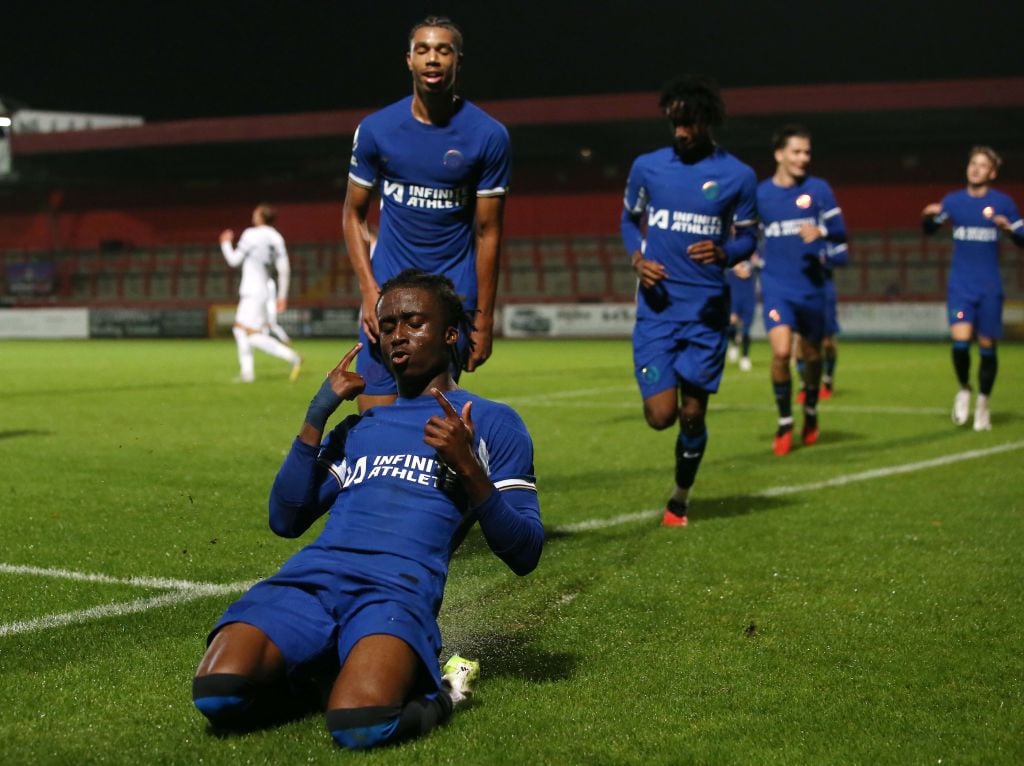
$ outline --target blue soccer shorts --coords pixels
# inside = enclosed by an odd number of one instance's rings
[[[1002,293],[980,293],[957,289],[950,285],[947,295],[947,312],[949,325],[967,322],[972,325],[976,335],[993,339],[1000,339],[1003,335],[1002,309],[1004,297]]]
[[[813,294],[797,295],[788,295],[777,293],[765,292],[763,296],[763,315],[766,331],[770,331],[779,326],[788,326],[810,343],[820,343],[825,334],[826,326],[826,302],[824,290]]]
[[[236,622],[246,623],[262,630],[281,652],[289,675],[299,673],[335,653],[339,669],[358,640],[370,635],[383,634],[399,637],[415,651],[437,689],[441,682],[437,658],[441,649],[440,632],[428,604],[414,604],[408,593],[381,582],[374,584],[364,571],[349,575],[330,570],[321,558],[304,562],[300,551],[275,575],[254,585],[225,611],[209,635],[209,642],[223,626]]]
[[[728,341],[726,331],[700,322],[685,322],[638,318],[633,331],[633,348],[635,376],[644,400],[667,389],[676,387],[681,379],[709,393],[717,392],[723,372]]]

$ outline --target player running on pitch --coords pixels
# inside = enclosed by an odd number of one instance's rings
[[[761,273],[763,316],[772,352],[771,380],[778,413],[778,426],[773,442],[773,453],[782,456],[791,452],[793,426],[791,361],[794,333],[799,333],[806,380],[802,440],[806,446],[817,442],[819,435],[817,410],[822,363],[821,346],[826,324],[826,265],[841,263],[846,251],[826,248],[826,243],[839,244],[846,242],[845,224],[831,188],[825,181],[806,173],[811,159],[811,140],[809,132],[801,126],[787,124],[773,136],[774,155],[777,165],[774,175],[758,184],[757,203],[763,240],[760,252],[764,263]]]
[[[977,431],[991,430],[989,400],[997,374],[997,342],[1003,333],[1002,315],[1003,291],[998,259],[1000,231],[1005,232],[1018,247],[1024,247],[1024,222],[1014,201],[1005,194],[991,187],[1002,163],[1001,158],[991,147],[977,146],[970,150],[966,173],[967,187],[947,194],[941,202],[927,205],[922,212],[924,233],[933,234],[948,220],[953,226],[953,258],[948,277],[947,308],[952,344],[953,366],[960,388],[955,397],[952,413],[953,423],[965,425],[970,417],[970,342],[976,334],[979,349],[978,394],[975,403],[973,429]]]
[[[290,265],[284,239],[274,226],[275,212],[268,204],[259,204],[252,213],[252,226],[244,230],[236,248],[232,246],[234,232],[229,229],[222,231],[219,240],[223,255],[230,267],[243,267],[239,288],[239,300],[233,328],[240,368],[239,382],[250,383],[254,380],[253,347],[291,364],[290,380],[294,382],[300,373],[302,360],[300,355],[287,345],[264,331],[271,325],[267,305],[269,297],[269,270],[272,265],[277,273],[277,288],[276,309],[278,314],[286,309],[290,275]]]
[[[620,230],[639,282],[637,293],[637,317],[633,335],[634,366],[647,424],[660,431],[680,422],[675,451],[675,485],[661,521],[665,526],[686,526],[690,491],[707,445],[706,411],[709,396],[718,390],[725,362],[730,306],[724,270],[751,255],[756,243],[754,232],[756,176],[752,170],[713,142],[711,130],[724,120],[724,105],[716,86],[703,78],[683,77],[668,85],[658,102],[673,131],[674,145],[637,157],[629,171]]]
[[[283,537],[298,537],[326,512],[327,522],[319,536],[228,608],[210,634],[209,645],[192,685],[195,705],[218,728],[250,728],[279,720],[301,703],[300,691],[317,674],[334,679],[326,704],[326,722],[333,739],[347,748],[367,748],[417,736],[448,720],[453,705],[469,693],[480,666],[456,656],[439,670],[440,634],[437,623],[451,555],[477,521],[489,546],[516,574],[525,575],[537,566],[544,540],[534,477],[532,441],[521,418],[509,407],[458,388],[451,377],[451,361],[468,321],[451,281],[444,277],[409,269],[383,285],[376,312],[382,354],[399,385],[396,403],[347,417],[323,438],[326,421],[343,400],[353,400],[364,388],[363,378],[347,369],[361,347],[357,344],[328,376],[309,406],[303,425],[275,479],[270,495],[270,528]]]

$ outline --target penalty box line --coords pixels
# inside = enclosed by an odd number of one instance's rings
[[[772,487],[751,494],[752,497],[775,497],[811,491],[904,474],[930,469],[968,460],[977,459],[1024,448],[1024,441],[1016,441],[988,448],[972,450],[917,462],[874,469],[804,484]],[[647,520],[661,515],[663,510],[647,510],[616,515],[611,517],[561,525],[554,528],[555,533],[571,534],[612,527],[641,520]]]

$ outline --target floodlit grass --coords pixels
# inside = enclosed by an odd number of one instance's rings
[[[417,742],[358,756],[368,764],[1018,764],[1024,761],[1024,350],[1003,344],[990,434],[952,426],[947,412],[955,389],[947,345],[842,343],[835,398],[821,406],[822,441],[780,460],[769,452],[774,417],[765,346],[755,347],[751,374],[730,367],[710,415],[710,440],[686,529],[662,529],[656,522],[672,480],[674,432],[654,433],[643,423],[626,341],[502,342],[485,368],[463,380],[473,391],[514,404],[532,430],[548,542],[541,565],[529,578],[515,578],[473,533],[455,558],[441,622],[447,648],[482,660],[479,695],[444,728]],[[330,763],[354,757],[333,747],[318,715],[247,736],[214,737],[190,703],[190,681],[208,630],[233,595],[201,595],[127,613],[49,626],[54,616],[178,592],[128,583],[132,576],[228,585],[268,575],[303,542],[274,538],[266,524],[266,492],[320,379],[350,344],[342,341],[299,343],[308,370],[296,385],[287,384],[287,365],[260,355],[255,385],[233,385],[234,347],[226,341],[0,342],[0,526],[3,542],[0,564],[102,574],[110,580],[95,583],[0,569],[0,628],[41,619],[38,629],[0,636],[0,762],[7,764],[108,763],[143,764]],[[896,474],[891,469],[973,452],[979,455]],[[801,491],[800,485],[860,475],[860,480]],[[650,511],[608,526],[571,526]]]

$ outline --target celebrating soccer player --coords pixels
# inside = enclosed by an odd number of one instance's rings
[[[941,202],[927,205],[922,212],[924,233],[933,234],[948,219],[953,225],[953,256],[947,285],[947,308],[952,344],[953,365],[960,388],[955,396],[952,417],[954,424],[965,425],[970,416],[970,342],[976,333],[979,348],[978,395],[975,402],[973,428],[977,431],[991,430],[989,402],[997,371],[997,340],[1002,337],[1003,290],[998,260],[1000,230],[1006,233],[1017,246],[1024,247],[1024,222],[1013,199],[991,187],[1003,160],[991,147],[978,146],[971,149],[966,172],[967,188],[948,193]]]
[[[637,317],[633,335],[634,366],[647,424],[660,431],[679,421],[680,428],[675,448],[675,487],[663,515],[663,525],[686,526],[690,491],[707,444],[706,414],[708,397],[718,389],[725,361],[730,305],[724,270],[751,255],[756,243],[754,232],[756,178],[752,170],[714,143],[711,130],[724,120],[724,106],[717,88],[710,80],[686,75],[670,84],[661,94],[660,107],[672,126],[674,145],[637,157],[630,170],[621,220],[622,237],[638,278]]]
[[[473,371],[490,356],[505,198],[509,180],[509,141],[506,128],[455,92],[463,54],[463,35],[450,19],[432,16],[417,24],[410,33],[406,58],[413,82],[413,94],[363,119],[355,134],[343,216],[346,246],[362,294],[361,349],[356,365],[367,384],[359,399],[359,409],[393,401],[397,390],[377,347],[378,330],[374,309],[379,293],[379,285],[404,269],[414,267],[449,276],[474,316],[472,332],[460,338],[458,369]],[[372,194],[376,188],[382,201],[378,241],[372,260],[364,233]]]
[[[277,314],[284,311],[287,306],[290,272],[290,264],[283,237],[272,225],[275,219],[275,212],[269,205],[259,204],[252,213],[252,226],[244,230],[235,249],[232,245],[235,233],[229,229],[222,231],[219,240],[224,258],[231,267],[243,267],[239,288],[240,297],[233,328],[240,367],[239,383],[251,383],[254,379],[254,362],[252,349],[256,348],[291,364],[290,378],[293,383],[300,373],[302,358],[287,344],[272,336],[266,331],[277,324]],[[272,293],[274,282],[268,274],[272,265],[276,272],[276,299]],[[274,313],[269,312],[268,304],[271,299],[275,300]]]
[[[846,263],[846,249],[834,247],[846,242],[845,224],[831,188],[824,180],[807,174],[811,156],[811,140],[809,132],[801,126],[787,124],[772,137],[777,171],[757,186],[757,206],[763,235],[761,280],[764,320],[772,352],[771,379],[778,412],[778,426],[773,442],[773,453],[782,456],[791,452],[793,427],[791,362],[794,334],[798,332],[805,377],[802,440],[804,446],[815,444],[819,436],[817,409],[822,366],[822,340],[826,332],[827,298],[827,271],[831,266]]]
[[[469,694],[480,665],[454,656],[441,671],[438,666],[441,638],[437,624],[451,554],[477,521],[490,548],[519,576],[531,572],[539,560],[544,539],[534,479],[532,442],[523,422],[511,408],[459,389],[451,377],[451,361],[469,321],[450,279],[410,269],[385,283],[375,310],[382,354],[398,385],[397,403],[347,417],[322,439],[326,422],[342,401],[357,397],[366,383],[348,368],[361,347],[357,344],[329,374],[310,405],[299,434],[278,473],[270,493],[270,526],[281,537],[298,537],[326,512],[329,516],[321,534],[268,579],[255,585],[226,611],[210,634],[209,645],[193,683],[194,704],[218,728],[248,728],[268,724],[301,707],[303,690],[325,675],[333,682],[326,704],[326,723],[335,741],[348,748],[364,748],[417,736],[448,720],[454,704]]]

